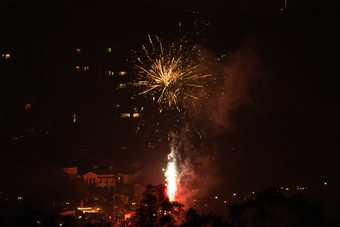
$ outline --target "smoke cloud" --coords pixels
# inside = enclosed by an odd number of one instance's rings
[[[237,113],[242,110],[250,110],[256,106],[250,94],[251,90],[262,74],[262,68],[256,49],[250,41],[246,41],[238,50],[231,54],[225,55],[224,59],[210,63],[208,67],[214,71],[211,72],[213,79],[212,83],[207,88],[205,92],[209,96],[205,99],[200,99],[195,105],[194,115],[196,120],[200,126],[200,130],[204,133],[206,137],[216,136],[220,133],[233,129],[235,126],[233,119],[237,119]],[[247,120],[247,114],[243,114],[244,119],[240,119],[244,121]]]
[[[181,203],[188,207],[194,207],[196,202],[202,200],[208,193],[212,189],[218,185],[219,180],[216,176],[218,175],[218,169],[216,166],[213,156],[200,154],[194,147],[190,138],[187,133],[188,133],[184,128],[180,134],[170,133],[170,146],[177,160],[177,166],[179,185],[178,192],[176,196],[176,200]]]
[[[252,91],[257,83],[261,80],[264,74],[261,65],[256,49],[252,43],[248,41],[241,46],[238,50],[233,53],[217,58],[211,54],[207,54],[205,67],[210,70],[211,75],[208,87],[199,95],[202,97],[195,102],[192,107],[193,122],[191,122],[198,130],[203,135],[200,146],[194,146],[193,137],[189,130],[183,129],[180,134],[173,137],[176,144],[172,143],[184,158],[181,162],[180,171],[180,189],[177,197],[178,201],[184,204],[188,207],[196,207],[196,203],[201,202],[212,196],[211,192],[220,186],[225,180],[221,173],[218,159],[219,157],[216,144],[214,144],[214,138],[220,134],[231,131],[236,128],[240,122],[246,122],[254,113],[256,106],[252,95]]]

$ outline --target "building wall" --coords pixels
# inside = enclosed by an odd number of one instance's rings
[[[115,189],[116,188],[116,184],[115,175],[113,174],[98,174],[91,172],[89,172],[83,175],[83,179],[86,183],[95,185],[98,187],[102,187],[102,188],[106,187]]]
[[[62,168],[63,171],[69,175],[78,175],[78,167],[66,167]]]

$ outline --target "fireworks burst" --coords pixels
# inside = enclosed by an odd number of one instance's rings
[[[160,112],[164,108],[171,108],[176,107],[177,110],[181,111],[181,103],[187,100],[197,99],[197,89],[203,88],[204,82],[202,79],[210,75],[202,73],[202,69],[199,64],[203,58],[201,49],[196,45],[190,48],[186,48],[181,44],[177,45],[173,43],[167,48],[164,47],[160,39],[156,35],[156,43],[152,40],[151,36],[148,36],[149,39],[150,49],[143,45],[144,54],[145,54],[144,60],[137,58],[136,68],[138,73],[138,80],[137,85],[144,89],[138,94],[147,94],[153,97],[160,105]]]
[[[181,165],[180,156],[176,131],[183,127],[189,128],[188,123],[191,119],[190,114],[196,99],[207,98],[204,87],[208,86],[209,82],[206,78],[210,76],[208,71],[205,51],[199,45],[193,44],[187,40],[191,35],[187,32],[176,42],[171,43],[163,42],[156,35],[153,39],[149,34],[147,44],[142,46],[142,53],[139,58],[134,59],[134,64],[137,74],[137,78],[134,85],[140,88],[138,94],[148,96],[158,103],[158,107],[160,112],[164,110],[178,110],[163,114],[166,118],[162,123],[166,125],[168,130],[174,128],[175,133],[170,133],[170,137],[173,137],[170,146],[171,151],[168,155],[168,164],[165,172],[167,192],[170,201],[176,201],[180,191],[180,181]],[[179,23],[179,32],[182,33],[182,23]],[[198,21],[195,21],[195,28],[198,28]],[[196,32],[192,35],[200,35],[200,32]],[[200,133],[195,129],[199,136],[201,137]]]

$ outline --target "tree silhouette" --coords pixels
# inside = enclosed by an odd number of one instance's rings
[[[175,226],[178,219],[182,211],[183,205],[176,202],[170,202],[166,194],[166,189],[164,185],[159,185],[155,186],[151,185],[147,185],[146,190],[143,194],[143,197],[140,203],[139,207],[136,212],[138,219],[139,226]]]
[[[242,204],[232,205],[230,209],[229,217],[233,226],[238,227],[254,226],[265,227],[274,226],[281,227],[288,226],[301,227],[307,226],[311,227],[322,226],[327,226],[323,216],[323,212],[321,204],[308,202],[305,198],[300,195],[296,195],[291,197],[285,197],[281,192],[276,189],[268,189],[260,193],[254,200],[249,200]]]
[[[198,227],[205,226],[224,227],[229,227],[230,225],[229,223],[222,220],[222,217],[215,215],[212,214],[212,213],[201,215],[198,214],[197,211],[192,208],[190,208],[186,213],[185,220],[181,226],[186,227]]]

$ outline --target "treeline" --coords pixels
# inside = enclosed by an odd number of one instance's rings
[[[254,199],[250,199],[241,204],[235,204],[229,207],[229,215],[225,218],[212,213],[204,214],[199,214],[195,209],[191,208],[184,210],[184,206],[176,202],[170,202],[165,195],[165,187],[161,185],[155,186],[148,185],[143,195],[143,198],[137,211],[137,216],[136,223],[140,226],[181,226],[185,227],[194,226],[215,226],[238,227],[256,227],[260,226],[264,227],[279,226],[285,227],[289,226],[302,227],[312,227],[339,226],[339,222],[332,220],[326,218],[323,209],[322,204],[318,202],[310,202],[301,195],[295,195],[290,197],[284,196],[278,189],[267,189],[257,195]]]

